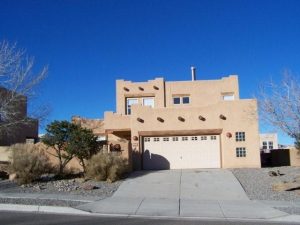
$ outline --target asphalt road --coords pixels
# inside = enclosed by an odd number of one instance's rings
[[[0,212],[0,225],[99,225],[140,225],[138,224],[147,225],[255,225],[260,224],[273,225],[277,224],[278,225],[283,223],[268,223],[237,221],[230,221],[196,220],[179,220],[157,219],[133,218],[123,218],[119,217],[113,218],[93,216],[82,216],[54,214],[28,213],[14,212]],[[291,225],[294,223],[284,223],[286,225]]]

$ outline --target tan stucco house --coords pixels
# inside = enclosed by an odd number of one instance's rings
[[[255,99],[240,99],[239,94],[238,76],[232,75],[216,80],[196,80],[194,67],[192,69],[192,80],[186,81],[166,81],[162,78],[158,78],[144,82],[134,82],[122,80],[116,80],[116,112],[105,112],[103,120],[91,120],[76,116],[72,118],[73,122],[79,123],[83,126],[93,129],[95,134],[102,138],[106,139],[111,150],[120,150],[123,156],[128,158],[134,169],[169,169],[192,168],[226,168],[249,167],[260,167],[259,133],[258,128],[257,103]]]

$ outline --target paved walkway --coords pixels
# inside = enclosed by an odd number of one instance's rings
[[[235,218],[250,219],[267,219],[285,216],[289,215],[284,213],[258,201],[250,201],[240,184],[235,177],[229,170],[217,169],[211,169],[209,170],[178,170],[156,171],[151,172],[141,171],[133,173],[119,188],[112,197],[99,201],[82,205],[76,208],[83,210],[96,213],[150,216],[187,217]]]

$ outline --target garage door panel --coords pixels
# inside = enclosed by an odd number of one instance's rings
[[[144,138],[144,144],[143,165],[144,169],[170,169],[193,168],[220,168],[220,146],[219,135],[215,135],[212,139],[209,134],[208,136],[187,136],[165,137],[150,137]]]

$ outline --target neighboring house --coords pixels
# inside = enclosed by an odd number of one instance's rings
[[[106,137],[108,144],[112,150],[121,150],[123,156],[128,158],[135,170],[142,169],[169,169],[192,168],[225,168],[248,167],[260,167],[259,135],[258,128],[257,103],[255,99],[240,99],[239,94],[238,76],[232,75],[216,80],[195,80],[195,72],[192,68],[192,81],[166,81],[162,78],[158,78],[144,82],[135,82],[120,80],[116,80],[116,112],[105,112],[103,120],[91,120],[73,116],[72,121],[92,129],[101,138]]]
[[[260,150],[265,153],[270,153],[270,151],[274,149],[278,149],[278,140],[277,133],[263,133],[265,134],[260,134]]]
[[[0,146],[9,146],[16,143],[35,142],[38,137],[38,121],[27,117],[27,100],[26,96],[19,95],[16,93],[6,89],[0,86],[0,104],[5,104],[7,103],[6,99],[13,95],[17,96],[15,101],[9,102],[2,113],[0,110],[0,124],[1,126],[9,124],[14,124],[11,126],[0,129]],[[5,107],[1,107],[2,110]]]

